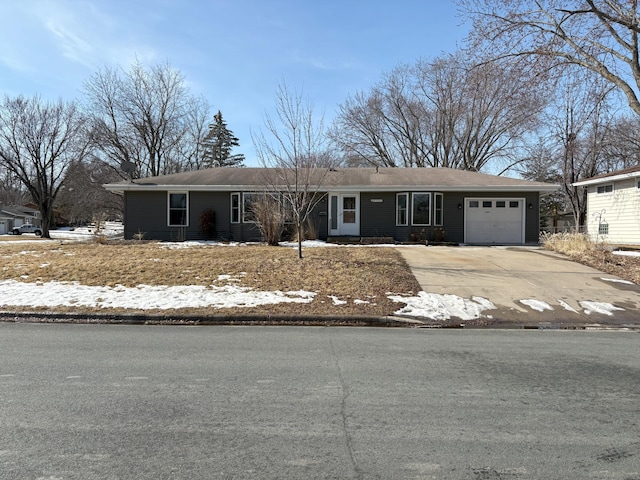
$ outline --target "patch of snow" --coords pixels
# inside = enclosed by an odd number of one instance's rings
[[[333,296],[329,295],[326,297],[330,298],[335,306],[347,304],[347,301],[341,300],[336,296]]]
[[[357,299],[355,299],[354,302],[354,304],[370,304],[370,302],[368,301]]]
[[[640,255],[640,251],[633,251],[623,250],[619,250],[617,251],[616,251],[611,252],[615,255],[626,256],[630,256],[639,257]]]
[[[635,285],[633,282],[625,280],[613,278],[607,278],[601,277],[601,280],[609,282],[618,283],[629,285]]]
[[[0,281],[0,306],[43,306],[47,307],[66,306],[79,306],[105,308],[148,309],[170,309],[203,307],[220,308],[253,307],[262,305],[282,303],[310,303],[317,293],[305,291],[256,291],[251,288],[232,285],[222,286],[159,286],[139,285],[135,287],[126,287],[119,285],[114,287],[82,285],[76,282],[49,282],[29,283],[10,280]]]
[[[564,301],[559,299],[558,301],[559,303],[565,310],[578,314],[579,312],[572,307],[567,303]]]
[[[579,301],[579,303],[584,310],[586,314],[597,313],[604,314],[612,317],[614,311],[624,311],[624,309],[615,306],[609,303],[603,302],[583,301]]]
[[[545,302],[539,300],[531,299],[524,299],[519,302],[527,306],[528,306],[534,310],[541,312],[548,310],[552,311],[555,309]]]
[[[421,290],[417,296],[409,297],[399,295],[387,294],[388,298],[397,303],[404,303],[407,305],[394,313],[398,315],[404,315],[416,317],[424,317],[436,320],[447,320],[454,317],[464,320],[470,320],[482,317],[483,310],[496,309],[495,305],[488,300],[481,297],[473,297],[473,299],[465,299],[456,295],[427,293]]]

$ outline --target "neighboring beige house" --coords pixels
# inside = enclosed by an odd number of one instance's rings
[[[629,245],[640,245],[640,165],[634,167],[590,178],[573,184],[578,187],[583,187],[587,189],[587,231],[594,241],[605,241],[612,244]]]

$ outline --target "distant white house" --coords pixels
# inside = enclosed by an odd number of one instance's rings
[[[612,244],[629,245],[640,245],[640,165],[634,167],[590,178],[573,184],[575,186],[587,188],[587,231],[594,241],[605,241]]]

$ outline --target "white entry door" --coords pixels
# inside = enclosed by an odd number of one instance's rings
[[[359,193],[335,193],[330,195],[330,214],[329,219],[330,235],[335,236],[360,236],[359,217]]]

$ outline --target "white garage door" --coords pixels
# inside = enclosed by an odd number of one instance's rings
[[[525,200],[521,198],[466,198],[465,203],[465,243],[480,244],[524,244],[524,211]]]
[[[0,220],[0,234],[4,234],[7,233],[6,228],[6,221],[2,220]]]

